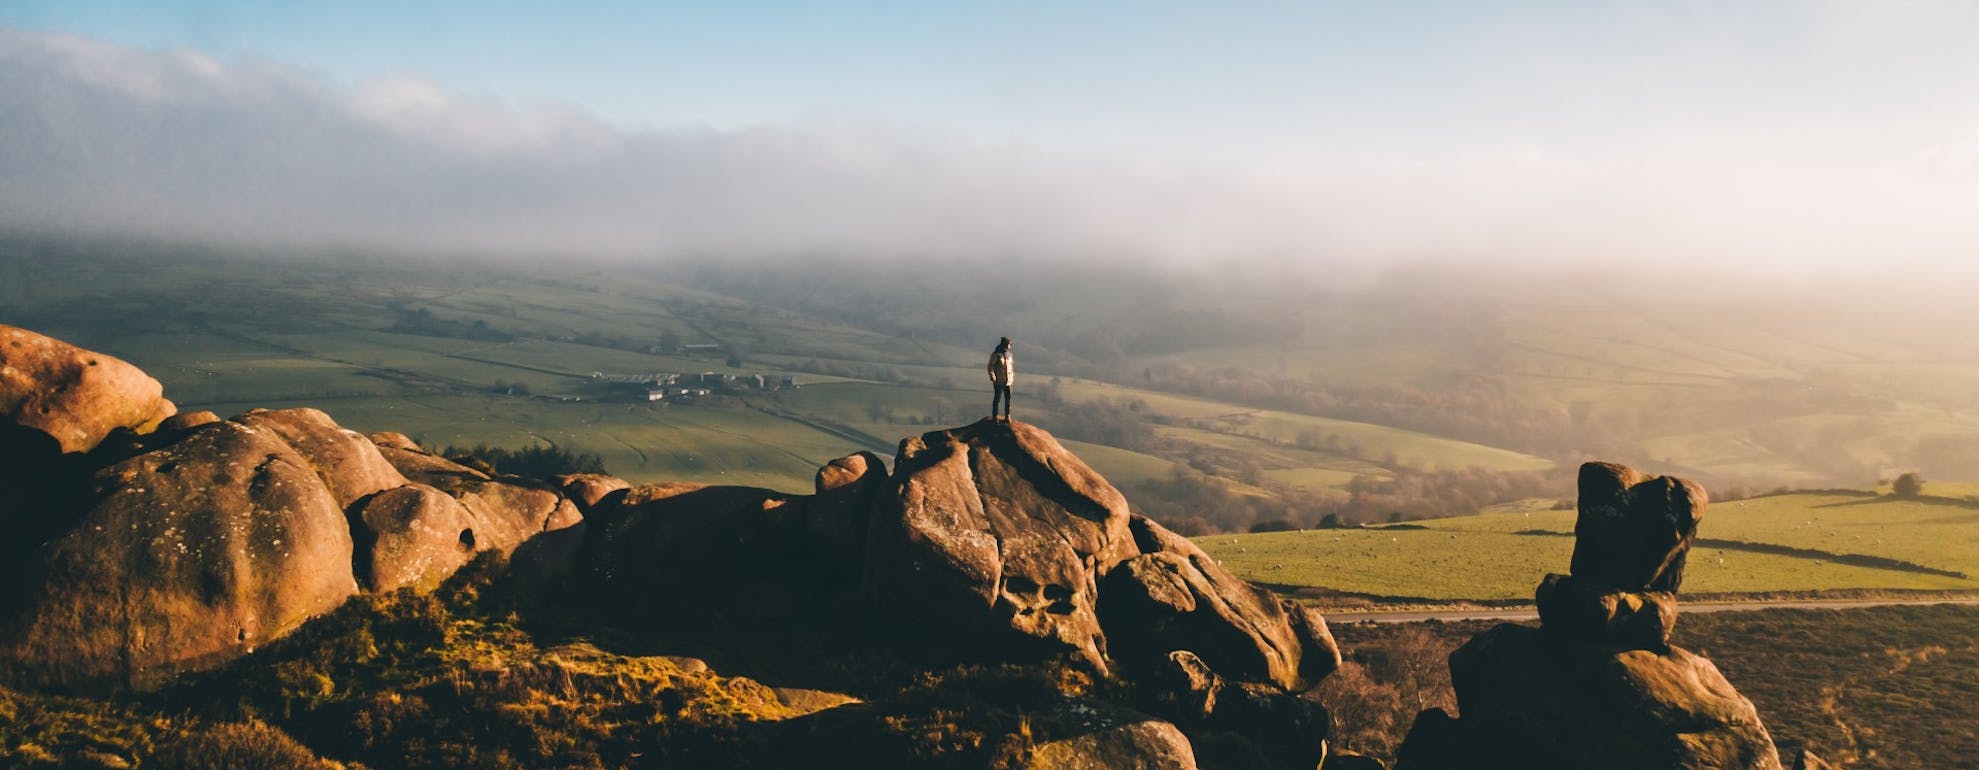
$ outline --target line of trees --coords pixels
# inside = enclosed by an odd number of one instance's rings
[[[604,474],[608,472],[600,455],[590,452],[579,452],[544,444],[537,444],[515,449],[492,446],[485,443],[479,443],[465,448],[450,445],[438,453],[450,460],[488,472],[532,478],[545,478],[558,475],[582,473]]]
[[[1133,507],[1178,532],[1190,536],[1228,532],[1277,531],[1405,521],[1473,514],[1494,504],[1531,499],[1555,499],[1555,507],[1572,507],[1572,499],[1557,499],[1562,490],[1574,489],[1574,468],[1564,468],[1540,472],[1496,472],[1477,468],[1449,471],[1397,467],[1391,477],[1360,476],[1350,481],[1346,495],[1319,493],[1300,488],[1264,483],[1270,495],[1248,493],[1224,480],[1178,462],[1169,477],[1121,485]]]

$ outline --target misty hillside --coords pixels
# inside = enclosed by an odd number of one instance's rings
[[[190,407],[226,413],[253,405],[322,404],[361,429],[396,424],[434,447],[551,445],[599,455],[612,472],[636,479],[677,478],[801,489],[819,462],[861,448],[887,453],[904,426],[951,423],[984,409],[981,359],[998,335],[1018,340],[1018,410],[1080,446],[1143,507],[1172,520],[1216,511],[1198,526],[1229,530],[1277,520],[1308,526],[1329,513],[1354,520],[1470,513],[1488,504],[1544,494],[1544,476],[1593,455],[1681,470],[1726,493],[1779,487],[1868,486],[1908,470],[1942,482],[1979,478],[1979,412],[1960,400],[1979,381],[1979,356],[1854,296],[1761,300],[1731,287],[1672,304],[1647,293],[1566,281],[1520,291],[1403,279],[1359,285],[1047,266],[829,262],[727,266],[499,262],[364,254],[302,260],[182,246],[13,238],[0,251],[0,315],[125,357],[153,372]],[[791,379],[792,389],[719,393],[691,402],[650,402],[638,387],[592,377],[657,372]]]

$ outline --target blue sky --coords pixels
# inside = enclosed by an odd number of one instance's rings
[[[1855,52],[1821,39],[1823,18],[1803,4],[1624,4],[1589,2],[1040,3],[600,2],[247,3],[32,0],[0,4],[0,24],[68,32],[149,48],[190,48],[227,60],[267,58],[314,70],[345,84],[385,76],[419,75],[456,94],[522,105],[565,102],[629,127],[707,125],[722,128],[788,121],[819,113],[860,116],[1046,144],[1178,151],[1408,149],[1409,142],[1598,142],[1639,126],[1723,109],[1726,119],[1770,108],[1786,113],[1866,107],[1876,97],[1836,90],[1816,94],[1825,62],[1855,69],[1889,52]]]
[[[1979,6],[1961,2],[1305,2],[1138,3],[453,2],[231,3],[10,0],[0,3],[0,30],[12,30],[13,65],[76,86],[7,96],[15,109],[47,118],[32,135],[73,142],[53,123],[85,97],[131,127],[95,141],[156,143],[194,114],[217,134],[258,130],[334,143],[318,129],[274,126],[276,105],[304,102],[395,138],[507,150],[474,169],[458,158],[397,186],[431,182],[418,200],[464,222],[493,203],[449,203],[458,177],[498,172],[542,187],[579,187],[602,199],[639,197],[648,213],[676,198],[577,161],[610,135],[618,165],[740,192],[731,219],[778,219],[749,200],[803,181],[869,207],[777,221],[787,240],[739,243],[736,249],[800,249],[820,237],[837,247],[917,252],[926,243],[899,235],[897,195],[915,196],[908,169],[943,181],[956,210],[997,212],[974,219],[935,210],[940,232],[994,233],[1021,213],[1062,238],[997,244],[999,250],[1159,251],[1181,260],[1223,251],[1295,258],[1564,260],[1591,253],[1619,261],[1657,255],[1711,262],[1868,264],[1865,247],[1939,260],[1979,249],[1964,201],[1979,190]],[[237,189],[334,192],[337,174],[289,156],[198,185],[215,202]],[[137,193],[184,198],[188,181],[151,167],[126,170]],[[200,112],[163,116],[140,97],[162,87],[199,95]],[[47,158],[90,154],[72,147],[15,147],[23,168],[60,169]],[[626,234],[645,213],[625,222],[587,219],[582,227],[619,231],[621,248],[672,248]],[[561,143],[554,163],[520,154],[523,140]],[[1056,191],[1050,214],[1021,199],[1043,186]],[[78,177],[61,181],[85,198],[94,183]]]

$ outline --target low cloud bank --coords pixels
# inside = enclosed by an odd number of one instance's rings
[[[0,30],[0,226],[255,244],[631,258],[840,256],[1113,260],[1191,265],[1225,262],[1324,269],[1432,259],[1508,266],[1599,265],[1743,266],[1754,270],[1965,262],[1979,243],[1969,204],[1979,198],[1979,135],[1925,138],[1912,155],[1836,156],[1837,141],[1772,142],[1760,128],[1687,134],[1679,126],[1628,148],[1435,147],[1417,154],[1285,158],[1238,167],[1162,158],[1081,157],[874,122],[830,121],[729,130],[627,131],[574,110],[522,109],[461,99],[415,77],[346,86],[274,62],[218,62],[195,52],[142,50],[62,35]]]

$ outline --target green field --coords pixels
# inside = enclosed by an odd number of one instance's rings
[[[124,358],[156,376],[181,408],[231,414],[253,407],[315,406],[354,430],[403,432],[435,445],[546,443],[603,457],[609,471],[630,479],[744,483],[802,492],[819,465],[847,452],[868,449],[888,454],[903,436],[973,421],[987,412],[978,351],[907,335],[884,333],[634,274],[537,272],[510,268],[466,274],[423,264],[274,263],[248,259],[199,259],[147,264],[142,280],[115,257],[64,262],[66,281],[12,294],[0,320],[18,322]],[[1335,497],[1357,476],[1388,478],[1399,464],[1428,468],[1537,469],[1552,463],[1532,455],[1386,426],[1275,411],[1056,374],[1043,363],[1067,357],[1038,350],[1020,381],[1018,415],[1053,430],[1099,400],[1138,402],[1141,418],[1162,424],[1155,446],[1125,447],[1061,436],[1123,488],[1166,482],[1185,460],[1221,478],[1213,482],[1248,498],[1272,498],[1270,486]],[[794,374],[804,388],[683,405],[651,406],[633,388],[604,386],[591,375],[655,373]],[[649,351],[665,334],[683,344],[746,350],[747,362],[730,367],[723,352],[663,356]],[[135,325],[88,309],[117,306],[150,319]],[[207,297],[215,284],[227,285],[227,302]]]
[[[182,407],[228,413],[255,406],[315,405],[356,430],[397,430],[439,445],[550,443],[602,456],[609,471],[631,479],[746,483],[805,491],[818,464],[853,450],[890,454],[902,437],[976,420],[988,411],[981,359],[998,331],[1020,339],[1017,416],[1053,432],[1150,512],[1231,532],[1279,518],[1311,526],[1330,513],[1354,522],[1458,513],[1547,492],[1573,464],[1596,457],[1662,469],[1745,494],[1783,487],[1867,487],[1906,470],[1924,471],[1930,495],[1979,496],[1979,412],[1967,404],[1979,380],[1979,347],[1907,320],[1733,296],[1666,304],[1641,297],[1424,298],[1403,293],[1311,298],[1255,286],[1180,285],[1151,276],[1071,275],[1048,283],[962,265],[917,270],[786,270],[718,275],[595,265],[473,266],[442,260],[288,260],[175,253],[171,258],[14,246],[0,238],[0,273],[20,279],[0,292],[0,318],[122,357],[153,373]],[[603,385],[592,373],[791,374],[803,388],[658,407],[632,387]],[[1926,536],[1809,525],[1805,533],[1758,532],[1753,538],[1846,554]],[[1335,552],[1274,552],[1275,572]],[[1970,572],[1968,558],[1922,553],[1914,562]],[[1526,535],[1496,546],[1512,555],[1545,545]],[[1846,586],[1884,579],[1831,568]],[[717,349],[652,353],[664,341]]]
[[[1450,468],[1480,467],[1501,471],[1540,470],[1554,466],[1551,461],[1521,453],[1391,427],[1263,409],[1245,408],[1211,400],[1170,394],[1146,389],[1082,380],[1069,380],[1060,385],[1067,401],[1084,402],[1103,398],[1145,401],[1155,412],[1203,424],[1208,431],[1255,441],[1268,447],[1293,448],[1303,435],[1324,443],[1330,438],[1355,449],[1348,454],[1361,458],[1392,456],[1396,461],[1421,467]]]
[[[1836,561],[1845,556],[1879,557],[1943,571],[1979,575],[1979,508],[1952,503],[1821,494],[1788,494],[1710,505],[1685,575],[1686,593],[1741,593],[1848,589],[1976,590],[1979,580]],[[1526,600],[1546,572],[1566,572],[1572,551],[1575,511],[1530,510],[1421,521],[1409,526],[1210,536],[1197,539],[1206,551],[1243,578],[1290,588],[1309,587],[1380,596],[1448,600]],[[1821,551],[1823,555],[1788,555],[1760,552],[1719,541]]]

